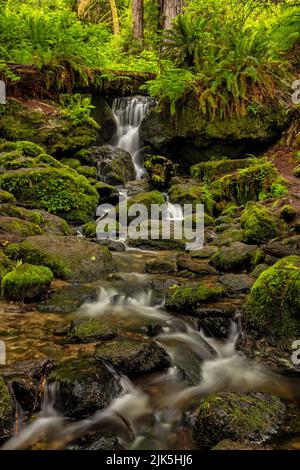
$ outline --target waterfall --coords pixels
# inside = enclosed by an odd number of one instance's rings
[[[123,149],[130,153],[136,170],[137,178],[140,179],[144,173],[144,169],[140,160],[140,145],[139,128],[142,121],[150,107],[151,100],[146,97],[139,96],[135,97],[116,98],[113,102],[112,108],[117,124],[117,132],[114,138],[113,143],[115,146]]]
[[[166,202],[166,211],[164,215],[164,216],[166,220],[177,221],[182,221],[183,219],[183,210],[180,204],[174,204],[169,201],[169,195],[165,192],[164,195]]]

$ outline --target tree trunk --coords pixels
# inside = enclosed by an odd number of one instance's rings
[[[115,0],[109,0],[110,5],[111,9],[112,18],[113,24],[113,29],[114,35],[119,35],[120,33],[120,29],[118,13]]]
[[[132,0],[132,6],[133,28],[133,37],[138,40],[142,39],[144,34],[144,1],[142,0]]]
[[[177,17],[177,15],[181,13],[183,8],[185,5],[185,0],[160,0],[161,4],[162,20],[162,25],[163,29],[171,29],[173,20]]]

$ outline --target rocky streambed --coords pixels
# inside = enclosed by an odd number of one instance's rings
[[[287,175],[282,175],[270,155],[207,160],[193,148],[193,164],[197,152],[198,163],[182,170],[162,145],[158,156],[154,139],[146,138],[147,115],[143,123],[144,142],[140,142],[139,125],[147,109],[143,100],[138,121],[134,113],[113,113],[105,107],[104,134],[92,127],[72,125],[48,104],[10,102],[10,112],[0,119],[2,140],[0,144],[0,267],[1,289],[0,314],[1,364],[0,377],[0,436],[3,449],[298,449],[300,432],[299,368],[296,342],[300,337],[300,266],[299,203],[294,179],[292,190]],[[122,197],[129,204],[167,204],[168,214],[174,220],[182,215],[181,208],[187,203],[204,205],[205,237],[203,249],[186,251],[186,239],[98,240],[96,210],[98,203],[109,203],[119,213]],[[17,124],[18,135],[5,134],[12,113]],[[287,151],[293,159],[300,140],[297,136]],[[111,146],[113,135],[122,148]],[[191,216],[193,227],[197,223],[195,211]],[[144,178],[135,180],[138,170]],[[26,120],[20,109],[26,107]],[[35,133],[29,133],[34,123]]]

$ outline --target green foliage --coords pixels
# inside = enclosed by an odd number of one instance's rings
[[[95,108],[91,103],[91,97],[85,97],[79,94],[65,96],[65,106],[62,111],[62,116],[68,120],[74,125],[82,125],[87,123],[95,128],[99,129],[100,127],[96,122],[90,115],[92,110]]]

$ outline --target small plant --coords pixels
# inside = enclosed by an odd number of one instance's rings
[[[75,94],[65,99],[68,101],[67,107],[63,109],[62,113],[63,117],[70,121],[75,125],[87,124],[88,123],[94,127],[99,129],[99,125],[96,122],[90,115],[90,114],[94,107],[91,103],[91,99],[88,97],[84,97],[79,94]]]

